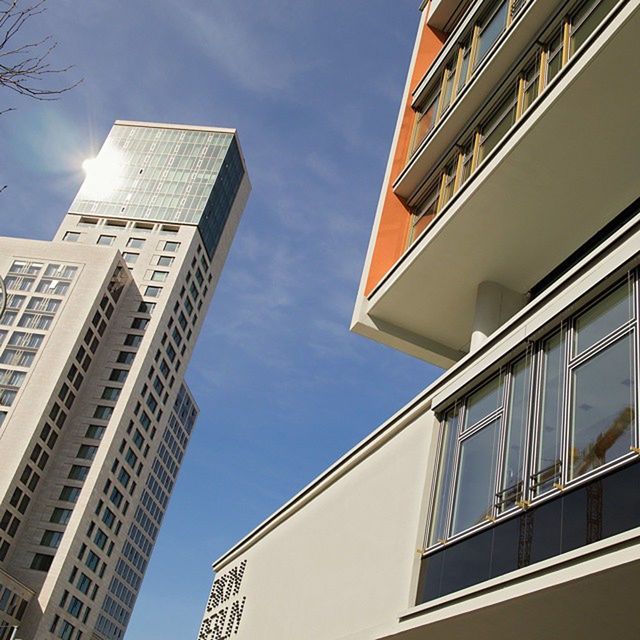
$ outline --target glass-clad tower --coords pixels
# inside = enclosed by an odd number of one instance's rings
[[[118,640],[123,637],[199,410],[183,377],[251,187],[235,130],[116,121],[97,158],[87,163],[87,177],[51,242],[0,238],[0,272],[7,289],[7,307],[0,319],[0,619],[0,639]]]

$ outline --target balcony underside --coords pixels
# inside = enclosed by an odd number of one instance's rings
[[[584,54],[574,60],[536,106],[514,128],[482,169],[467,183],[417,244],[402,258],[371,297],[367,312],[371,326],[365,329],[358,325],[354,328],[374,338],[439,363],[468,351],[478,284],[490,280],[519,293],[526,293],[640,195],[638,164],[640,157],[640,85],[633,80],[633,66],[640,57],[640,13],[637,2],[629,3]]]
[[[484,601],[482,607],[474,608],[472,601],[460,602],[455,613],[447,615],[445,610],[418,614],[403,623],[404,630],[380,636],[380,640],[443,640],[459,639],[488,640],[516,637],[520,640],[537,640],[551,638],[581,639],[586,640],[608,638],[619,640],[636,640],[640,634],[640,622],[635,614],[637,603],[637,585],[640,578],[640,560],[636,559],[571,581],[554,584],[550,579],[548,586],[499,602],[499,598]],[[527,590],[524,584],[521,591]]]

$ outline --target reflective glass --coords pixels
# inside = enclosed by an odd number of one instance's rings
[[[573,54],[595,30],[616,4],[618,0],[603,0],[599,2],[586,3],[572,20],[574,26],[572,31],[571,44],[571,53]]]
[[[503,387],[503,382],[501,376],[496,376],[490,381],[475,392],[469,396],[466,406],[465,422],[464,427],[465,429],[475,424],[496,410],[502,405]]]
[[[558,481],[561,464],[561,430],[564,360],[564,337],[557,334],[545,342],[543,351],[540,422],[538,434],[537,453],[533,471],[534,475],[534,493],[539,494],[551,488],[552,484]]]
[[[438,468],[439,470],[436,488],[435,504],[431,521],[431,529],[429,537],[429,545],[433,545],[438,541],[447,537],[446,517],[453,478],[453,469],[458,420],[456,414],[448,414],[444,421],[440,455]]]
[[[483,59],[505,28],[508,14],[508,2],[504,1],[499,8],[487,22],[483,27],[479,37],[475,66]]]
[[[513,366],[510,386],[507,430],[505,448],[505,458],[499,505],[501,511],[512,507],[523,497],[523,478],[525,455],[525,442],[528,419],[530,390],[531,384],[531,367],[527,359],[522,359]]]
[[[603,299],[577,318],[575,322],[575,331],[574,348],[577,355],[589,348],[630,320],[633,315],[633,305],[629,283],[624,283]]]
[[[499,420],[495,420],[475,434],[462,442],[458,470],[458,479],[454,503],[453,526],[453,533],[457,533],[485,520],[491,513],[495,497],[495,472],[498,448],[499,428]]]
[[[628,453],[633,442],[632,425],[634,421],[634,374],[632,368],[633,345],[631,335],[627,335],[576,368],[572,373],[573,391],[570,455],[571,461],[571,477],[574,478]]]
[[[516,110],[516,105],[515,98],[510,98],[509,104],[505,107],[497,111],[490,121],[483,128],[484,132],[480,148],[479,160],[483,159],[493,150],[506,134],[515,122]]]

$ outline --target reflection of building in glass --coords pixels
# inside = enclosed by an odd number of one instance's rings
[[[530,640],[560,636],[637,638],[640,625],[625,614],[635,606],[634,585],[640,577],[640,427],[638,419],[638,367],[640,359],[640,194],[635,167],[640,138],[637,122],[638,90],[628,79],[639,52],[640,2],[625,0],[567,0],[548,3],[516,0],[482,0],[476,3],[433,0],[422,2],[422,16],[353,318],[354,331],[446,369],[429,387],[215,563],[221,577],[242,563],[247,567],[238,596],[246,600],[237,637],[404,640],[516,637]],[[210,640],[230,631],[221,621],[229,605],[208,603],[200,639]]]
[[[16,637],[26,640],[120,640],[124,635],[198,412],[183,377],[250,189],[234,130],[116,122],[98,157],[87,166],[87,178],[52,242],[0,238],[0,271],[7,288],[7,307],[0,322],[0,640]]]

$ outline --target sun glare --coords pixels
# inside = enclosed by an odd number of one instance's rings
[[[82,196],[90,199],[101,198],[106,196],[117,187],[120,180],[120,171],[122,163],[122,153],[114,148],[103,148],[97,158],[91,158],[85,159],[82,163],[82,168],[86,175],[85,181],[82,187]]]

